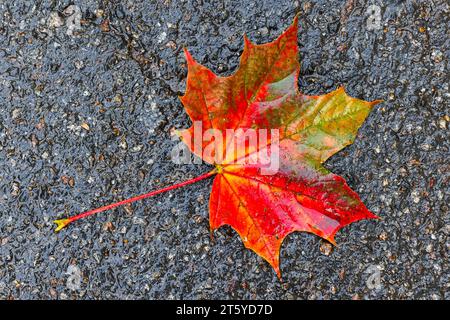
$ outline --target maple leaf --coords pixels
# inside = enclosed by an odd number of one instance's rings
[[[261,45],[254,44],[244,35],[244,48],[238,69],[233,75],[226,77],[217,76],[211,70],[195,61],[189,52],[185,49],[188,68],[187,88],[185,94],[180,99],[192,121],[200,121],[203,133],[213,128],[223,133],[221,146],[216,146],[210,156],[200,152],[210,141],[203,141],[202,148],[196,148],[194,141],[195,134],[194,125],[178,133],[190,149],[205,161],[216,166],[217,170],[209,202],[210,226],[212,230],[228,224],[240,235],[245,246],[255,252],[269,262],[280,277],[279,259],[281,243],[290,232],[301,231],[313,233],[333,243],[336,232],[347,224],[363,219],[378,218],[366,208],[356,193],[349,188],[344,179],[328,171],[322,165],[329,157],[353,142],[358,130],[374,105],[381,101],[368,102],[348,96],[342,87],[323,96],[308,96],[299,92],[297,84],[300,67],[298,60],[297,29],[298,17],[292,24],[276,41]],[[274,175],[261,174],[263,163],[236,162],[236,152],[226,152],[232,141],[249,129],[279,129],[279,171]],[[271,143],[269,138],[267,146],[245,147],[243,154],[248,158],[264,149]],[[233,129],[236,133],[232,136],[225,136],[226,129]],[[218,163],[217,153],[222,153]]]
[[[297,16],[292,25],[275,41],[261,45],[254,44],[244,35],[244,48],[238,70],[229,77],[216,76],[212,71],[196,62],[185,48],[188,67],[186,94],[180,98],[193,123],[192,127],[177,132],[191,150],[206,162],[214,165],[215,169],[198,177],[63,219],[55,220],[57,227],[55,231],[59,231],[74,221],[108,210],[197,182],[215,175],[209,202],[210,218],[210,229],[214,230],[224,225],[230,225],[241,237],[244,245],[268,261],[280,277],[279,257],[281,244],[287,235],[296,230],[313,233],[333,243],[336,232],[343,227],[358,220],[378,218],[364,206],[356,193],[349,188],[344,179],[328,171],[322,164],[331,156],[354,141],[358,130],[374,105],[382,101],[368,102],[347,96],[343,87],[322,96],[308,96],[300,93],[297,86],[300,67],[298,60],[297,29]],[[258,143],[246,143],[249,130],[259,130]],[[267,173],[267,158],[276,158],[277,170]],[[219,132],[219,136],[213,135],[205,139],[210,131]],[[235,141],[245,141],[234,149]],[[195,132],[199,122],[201,132]]]

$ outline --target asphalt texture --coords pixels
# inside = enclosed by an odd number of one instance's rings
[[[424,1],[277,1],[50,1],[0,1],[0,299],[212,299],[217,298],[308,299],[449,299],[449,124],[449,4],[446,0]],[[229,76],[237,67],[245,33],[257,44],[274,40],[291,22],[299,11],[300,89],[307,94],[324,94],[343,84],[350,95],[366,100],[383,99],[360,129],[356,142],[331,158],[325,167],[344,177],[370,210],[382,217],[381,221],[360,221],[339,231],[334,248],[313,234],[295,233],[287,237],[281,249],[281,282],[267,263],[243,245],[237,234],[229,227],[220,228],[211,239],[208,220],[208,201],[212,180],[208,180],[79,222],[55,235],[53,220],[193,178],[212,169],[207,164],[178,165],[171,162],[170,151],[180,142],[171,140],[171,130],[191,125],[177,97],[184,92],[187,69],[182,50],[186,45],[195,58],[219,74]]]

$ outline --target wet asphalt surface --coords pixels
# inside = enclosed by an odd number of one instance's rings
[[[181,299],[212,298],[329,299],[449,299],[449,132],[449,6],[446,0],[424,1],[116,1],[0,1],[0,299]],[[367,100],[384,99],[363,125],[354,144],[331,158],[325,167],[344,177],[370,210],[382,217],[382,221],[361,221],[345,228],[336,236],[338,247],[332,248],[316,236],[295,232],[284,241],[281,253],[282,282],[267,263],[244,247],[236,233],[226,226],[209,236],[208,201],[211,179],[76,223],[57,235],[52,220],[192,178],[211,169],[208,165],[176,165],[170,161],[170,150],[179,143],[170,139],[173,128],[188,128],[190,121],[177,97],[185,91],[186,66],[181,48],[186,45],[196,59],[223,76],[232,73],[237,67],[245,32],[257,44],[273,40],[291,23],[296,12],[301,12],[299,26],[301,70],[300,87],[307,94],[324,94],[343,84],[352,96]],[[82,20],[77,28],[76,20],[79,11]]]

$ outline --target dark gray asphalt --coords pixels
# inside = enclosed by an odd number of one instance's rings
[[[278,1],[13,1],[0,0],[0,299],[102,299],[246,298],[329,299],[414,298],[449,299],[449,120],[449,4],[446,0],[424,1]],[[181,47],[187,46],[197,60],[224,76],[236,69],[245,33],[258,44],[275,39],[290,23],[297,12],[301,12],[299,34],[302,67],[300,87],[307,94],[323,94],[343,84],[351,95],[366,100],[385,99],[363,125],[355,143],[328,161],[327,168],[345,177],[352,188],[357,191],[368,208],[382,217],[383,221],[363,221],[347,227],[337,235],[338,247],[331,250],[316,236],[297,232],[287,238],[281,251],[283,282],[279,281],[267,263],[243,246],[238,236],[229,228],[221,228],[210,240],[207,204],[212,181],[207,181],[77,223],[60,234],[53,234],[52,220],[188,179],[211,169],[206,165],[174,165],[170,160],[170,150],[178,143],[170,139],[171,128],[186,128],[190,123],[177,96],[184,92],[186,69]],[[74,2],[81,14],[80,28],[75,28],[77,11],[67,7]]]

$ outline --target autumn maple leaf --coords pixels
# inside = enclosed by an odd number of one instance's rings
[[[240,236],[245,246],[267,260],[280,278],[279,256],[281,244],[287,235],[296,230],[313,233],[333,243],[336,232],[348,224],[363,219],[378,218],[366,208],[356,193],[349,188],[344,179],[328,171],[322,165],[329,157],[353,142],[358,130],[374,105],[381,101],[368,102],[348,96],[342,87],[330,93],[320,96],[308,96],[299,92],[297,83],[300,67],[298,59],[297,28],[298,20],[296,16],[292,25],[276,40],[267,44],[255,45],[244,35],[244,48],[238,70],[230,77],[221,77],[195,61],[186,49],[188,72],[186,94],[180,98],[193,123],[192,127],[178,132],[184,143],[196,154],[206,162],[214,165],[215,169],[196,178],[152,192],[80,214],[67,219],[56,220],[57,231],[74,221],[96,213],[196,182],[215,175],[209,202],[210,228],[214,230],[224,225],[230,225]],[[268,133],[262,144],[242,144],[236,148],[231,148],[237,139],[246,141],[249,130]],[[267,173],[268,163],[260,158],[260,154],[276,155],[277,166],[275,171]],[[219,136],[203,139],[209,131],[219,132]],[[204,151],[212,145],[210,154]],[[272,148],[276,143],[276,153]]]
[[[297,17],[292,24],[277,40],[267,44],[255,45],[244,35],[244,47],[238,71],[229,77],[219,77],[206,67],[201,65],[185,50],[188,67],[187,90],[181,100],[192,121],[201,121],[203,130],[217,129],[224,133],[229,129],[244,129],[238,132],[244,134],[246,129],[279,129],[280,169],[274,176],[261,174],[262,163],[247,164],[243,160],[237,165],[235,155],[223,150],[222,163],[216,163],[214,158],[198,154],[205,161],[216,166],[217,172],[209,202],[210,226],[213,230],[223,225],[230,225],[241,237],[245,246],[254,251],[270,263],[280,276],[279,259],[280,247],[287,234],[296,231],[311,232],[333,243],[335,234],[342,227],[358,220],[376,218],[364,205],[356,193],[349,188],[343,178],[329,172],[321,164],[334,154],[354,141],[357,131],[377,101],[369,102],[349,97],[342,87],[324,96],[308,96],[300,93],[297,86],[300,67],[298,60],[297,31]],[[180,133],[183,140],[192,151],[196,152],[194,145],[194,126]],[[244,153],[247,158],[268,146],[258,146],[251,150],[247,148]],[[231,144],[224,135],[225,147]]]

